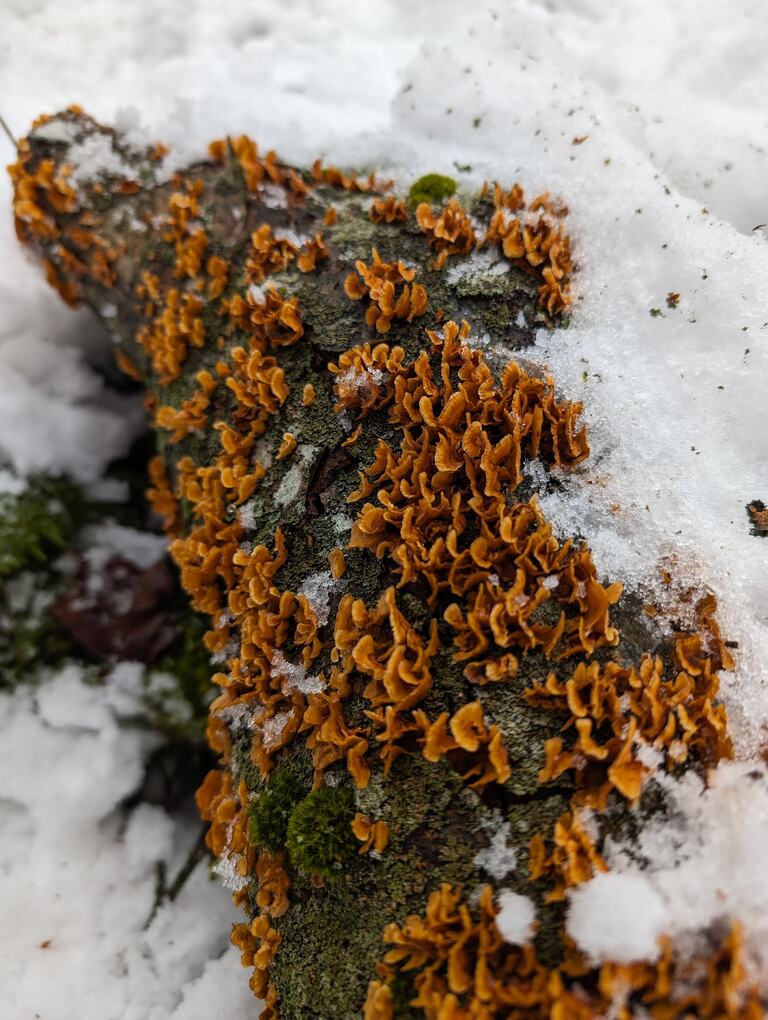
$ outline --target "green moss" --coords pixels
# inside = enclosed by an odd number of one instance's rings
[[[457,183],[453,178],[436,173],[429,173],[419,178],[411,187],[406,200],[410,206],[415,206],[426,201],[429,205],[440,203],[454,194],[457,188]]]
[[[74,650],[70,637],[50,612],[50,607],[61,591],[67,575],[51,562],[73,543],[85,517],[85,508],[81,492],[74,483],[64,478],[39,476],[32,479],[22,494],[0,494],[0,683],[0,687],[11,686],[21,680],[37,664],[55,665]]]
[[[354,791],[347,786],[315,790],[296,806],[290,816],[287,831],[287,844],[292,864],[303,872],[319,875],[327,879],[337,879],[343,872],[345,863],[355,856],[356,845],[351,825],[354,814]]]
[[[423,913],[428,894],[445,881],[471,892],[481,879],[472,861],[481,844],[481,820],[492,820],[474,791],[468,790],[446,762],[428,763],[420,756],[402,755],[386,778],[381,768],[375,766],[368,787],[355,791],[357,809],[373,818],[387,821],[390,841],[380,857],[355,851],[337,881],[318,888],[302,873],[292,876],[291,909],[274,923],[283,938],[273,964],[273,977],[279,993],[279,1010],[282,1020],[360,1020],[369,981],[376,976],[376,964],[388,949],[382,937],[387,923],[403,923],[410,913]],[[406,977],[394,986],[394,1020],[413,1020],[422,1013],[407,1006],[411,996]]]
[[[45,564],[50,555],[64,549],[83,520],[84,506],[81,492],[74,483],[65,478],[38,477],[30,481],[29,487],[19,495],[0,495],[0,578],[6,578],[26,568]]]
[[[44,571],[26,571],[4,582],[0,602],[0,689],[13,686],[34,676],[36,667],[43,665],[56,666],[77,651],[71,638],[50,613],[49,608],[57,593],[56,579]]]
[[[290,816],[296,806],[306,795],[306,786],[296,775],[285,769],[277,769],[270,777],[268,784],[256,797],[250,806],[249,831],[250,841],[258,848],[275,853],[285,847]]]

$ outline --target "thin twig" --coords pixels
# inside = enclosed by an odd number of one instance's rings
[[[206,826],[202,825],[198,837],[191,849],[173,881],[168,885],[168,868],[164,861],[157,862],[156,867],[155,896],[152,908],[143,926],[143,930],[148,930],[152,923],[159,909],[167,902],[173,903],[197,865],[208,853],[205,842]]]
[[[18,149],[18,143],[4,118],[0,115],[0,125],[7,136],[13,145],[15,149]]]
[[[166,894],[169,901],[173,902],[179,894],[187,880],[197,865],[208,853],[205,842],[207,827],[203,826],[196,842],[191,849],[187,858],[171,885],[167,887]]]

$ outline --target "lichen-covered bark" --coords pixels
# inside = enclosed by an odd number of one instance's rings
[[[211,160],[161,182],[159,151],[137,153],[75,110],[39,125],[22,149],[15,175],[19,232],[45,255],[50,278],[68,299],[88,302],[115,339],[123,366],[144,384],[158,437],[154,504],[165,515],[186,589],[213,621],[208,644],[222,665],[208,734],[223,766],[205,782],[200,799],[222,871],[253,921],[233,935],[273,1016],[338,1020],[366,1017],[469,1016],[470,983],[440,969],[436,942],[407,970],[383,961],[386,939],[415,954],[402,925],[443,888],[459,889],[475,910],[479,887],[508,888],[536,899],[539,926],[529,956],[504,972],[538,975],[526,1006],[507,1014],[489,991],[483,1016],[589,1016],[604,1008],[607,980],[567,950],[562,939],[563,890],[600,869],[600,828],[580,825],[579,804],[601,809],[605,831],[634,823],[627,802],[654,811],[658,796],[633,748],[634,734],[696,767],[729,752],[722,713],[715,707],[716,670],[729,664],[707,602],[686,635],[658,626],[651,611],[595,575],[587,549],[555,540],[535,505],[535,494],[557,486],[557,470],[574,470],[587,451],[577,412],[535,373],[504,374],[512,351],[524,362],[534,331],[566,307],[561,210],[545,199],[525,209],[521,193],[490,192],[446,203],[451,181],[431,208],[427,181],[414,193],[426,201],[416,209],[378,196],[381,185],[320,168],[300,174],[238,140],[213,146]],[[683,733],[663,692],[656,708],[652,668],[632,673],[644,656],[658,656],[657,675],[688,669],[693,730]],[[100,138],[121,158],[122,171],[73,184],[65,169],[86,138]],[[507,529],[522,521],[544,544],[512,555]],[[613,977],[642,997],[659,977],[652,969]],[[600,716],[588,698],[601,684],[617,695]],[[437,536],[461,568],[469,580],[439,564]],[[417,475],[406,450],[429,454],[428,468]],[[482,955],[472,942],[462,966],[472,969]],[[418,547],[407,531],[418,516],[424,530]],[[513,462],[518,457],[536,460],[536,469],[519,473]],[[574,668],[583,660],[605,668],[583,676]],[[737,950],[725,947],[717,965],[732,966]],[[394,286],[376,299],[371,279]],[[309,849],[327,825],[326,847]],[[321,793],[349,788],[349,800]],[[494,259],[471,258],[481,244]]]

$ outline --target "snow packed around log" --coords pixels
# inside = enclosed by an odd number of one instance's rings
[[[575,264],[573,309],[569,328],[540,332],[525,357],[552,372],[564,397],[584,403],[592,450],[588,464],[540,502],[559,533],[587,539],[601,576],[620,580],[644,601],[673,603],[677,585],[704,584],[717,596],[720,630],[734,646],[735,669],[721,679],[737,757],[719,765],[707,788],[695,775],[661,780],[673,809],[644,828],[636,845],[611,842],[604,853],[610,868],[569,895],[566,929],[592,960],[654,960],[660,933],[694,945],[697,930],[722,918],[740,921],[755,982],[768,990],[768,771],[765,760],[768,719],[768,545],[754,532],[746,506],[768,497],[765,389],[768,378],[768,111],[768,16],[758,3],[569,0],[408,4],[394,0],[238,3],[5,0],[0,4],[0,113],[18,138],[38,114],[75,103],[137,140],[163,140],[171,147],[170,170],[203,157],[210,139],[246,132],[296,166],[317,158],[391,175],[402,190],[430,170],[451,174],[467,189],[491,180],[547,190],[567,201]],[[69,665],[30,687],[0,693],[0,900],[6,922],[0,935],[0,973],[9,1020],[191,1020],[258,1015],[227,934],[235,915],[227,892],[199,859],[179,895],[155,908],[158,865],[173,876],[187,858],[197,833],[192,803],[173,811],[132,800],[158,738],[129,722],[136,713],[141,667],[96,688]],[[0,491],[15,492],[34,471],[67,471],[92,494],[122,495],[104,475],[107,463],[125,454],[145,425],[140,399],[105,387],[106,342],[88,312],[65,309],[13,235],[10,182],[0,180]],[[524,943],[534,921],[532,902],[509,891],[500,898],[499,930],[510,944]],[[93,559],[112,540],[143,569],[154,562],[145,537],[118,535],[103,526],[92,534]],[[481,865],[501,876],[514,867],[500,829]],[[326,615],[333,578],[315,575],[305,596]],[[84,179],[106,169],[104,152],[83,151],[75,173]],[[314,678],[299,670],[290,682],[311,691]],[[4,163],[15,158],[9,141],[0,135]],[[664,584],[663,565],[675,565],[673,587]]]

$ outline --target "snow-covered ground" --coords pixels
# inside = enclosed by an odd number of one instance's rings
[[[76,666],[64,668],[35,691],[26,686],[0,697],[3,749],[0,758],[0,895],[3,920],[0,950],[4,995],[1,1014],[12,1020],[57,1020],[64,1017],[196,1020],[203,1017],[252,1016],[256,1013],[235,952],[224,952],[233,911],[218,883],[210,879],[205,861],[200,862],[176,899],[154,912],[158,862],[168,863],[171,880],[197,838],[199,827],[192,818],[174,821],[160,808],[144,802],[128,814],[117,808],[141,784],[145,760],[159,739],[118,719],[138,706],[132,674],[101,687],[85,684]]]
[[[297,163],[325,154],[334,162],[377,165],[406,183],[427,170],[453,173],[469,186],[491,177],[565,197],[579,265],[573,322],[568,332],[541,333],[537,351],[568,395],[584,401],[593,451],[589,468],[544,507],[563,530],[586,535],[604,572],[646,591],[655,586],[662,559],[682,578],[709,585],[718,595],[722,628],[738,644],[737,668],[724,687],[740,757],[759,754],[768,717],[768,545],[750,534],[744,505],[768,497],[768,435],[764,399],[768,367],[768,220],[768,12],[759,0],[647,0],[548,0],[343,3],[339,0],[164,0],[0,0],[0,113],[19,136],[37,114],[77,102],[96,116],[152,139],[168,140],[180,162],[202,153],[208,139],[243,130]],[[5,1014],[12,1020],[250,1017],[256,1013],[227,937],[228,895],[199,875],[144,928],[153,900],[157,859],[180,860],[185,832],[158,809],[138,808],[120,829],[116,809],[138,781],[151,743],[145,735],[115,726],[115,707],[73,677],[54,676],[35,693],[4,697],[0,717],[0,875],[3,918],[0,959]],[[0,456],[18,471],[63,467],[89,483],[127,446],[141,424],[136,404],[110,395],[89,365],[105,355],[88,315],[64,308],[17,246],[7,211],[0,222]],[[645,911],[643,931],[676,930],[728,913],[741,918],[753,949],[765,942],[764,876],[768,871],[767,782],[739,763],[722,769],[707,793],[690,784],[677,792],[682,850],[663,831],[648,833],[655,869],[640,881],[620,846],[610,861],[621,875],[608,900],[626,913]],[[570,920],[574,934],[599,958],[607,936],[582,922],[607,896],[604,883],[581,891]],[[648,947],[622,944],[620,923],[608,948],[631,955]],[[703,902],[695,890],[716,875],[718,896]],[[1,180],[0,208],[10,210],[10,187]],[[12,148],[0,135],[0,155],[12,159]],[[681,295],[677,308],[666,306],[669,292]]]

